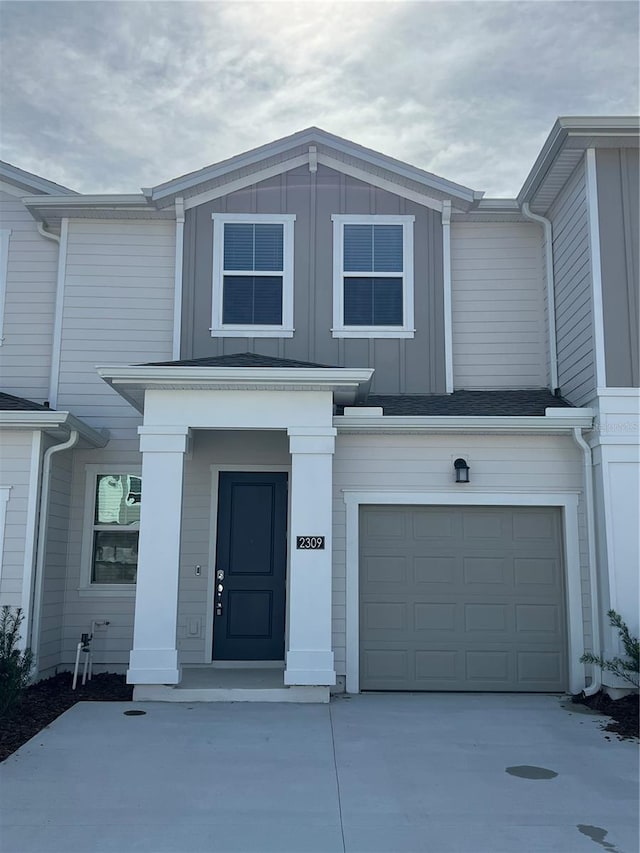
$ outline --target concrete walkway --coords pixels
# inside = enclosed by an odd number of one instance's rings
[[[1,853],[302,853],[396,853],[426,851],[437,853],[600,853],[638,853],[638,778],[637,745],[606,737],[600,726],[604,718],[582,713],[554,696],[433,694],[379,695],[334,699],[329,706],[247,704],[83,703],[75,706],[0,766]],[[124,716],[132,707],[146,711],[142,716]]]

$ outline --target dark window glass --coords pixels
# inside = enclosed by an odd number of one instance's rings
[[[116,529],[94,531],[92,582],[102,584],[131,584],[136,583],[138,551],[138,530],[129,530]]]
[[[283,254],[284,232],[282,223],[224,223],[224,271],[231,271],[236,270],[243,271],[279,271],[283,269]]]
[[[401,278],[345,277],[344,282],[344,326],[403,326],[403,287]]]
[[[281,276],[225,276],[223,288],[223,324],[254,325],[282,325],[282,296],[283,280]]]
[[[344,224],[344,241],[343,260],[345,272],[403,272],[403,225]]]

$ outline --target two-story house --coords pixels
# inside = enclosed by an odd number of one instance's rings
[[[601,678],[578,662],[584,649],[617,650],[603,614],[613,605],[637,631],[638,513],[638,123],[637,119],[559,119],[517,199],[496,199],[314,128],[132,195],[81,195],[5,164],[0,169],[2,299],[0,529],[3,540],[0,602],[24,607],[24,638],[36,652],[40,675],[71,668],[80,634],[92,631],[94,660],[103,668],[125,670],[139,700],[254,699],[326,701],[335,684],[348,690],[579,691]]]

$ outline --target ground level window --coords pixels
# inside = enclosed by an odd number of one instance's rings
[[[132,584],[136,583],[141,495],[141,480],[139,476],[127,473],[109,474],[105,473],[96,475],[95,502],[93,526],[91,580],[92,584]]]

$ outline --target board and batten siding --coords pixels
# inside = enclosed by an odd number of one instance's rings
[[[106,221],[73,220],[69,222],[58,401],[58,409],[68,409],[94,428],[108,428],[112,438],[129,438],[141,421],[140,415],[98,376],[95,367],[100,364],[136,364],[171,359],[174,309],[175,224],[169,221]]]
[[[546,215],[552,221],[555,291],[556,327],[559,387],[563,396],[576,406],[587,405],[594,397],[596,388],[593,332],[592,281],[584,159],[577,166]]]
[[[640,223],[639,219],[640,157],[638,149],[600,149],[596,151],[596,168],[598,200],[606,377],[607,387],[640,387],[639,347],[640,341],[640,276],[639,255]]]
[[[454,389],[542,388],[547,386],[547,338],[545,318],[545,291],[542,230],[534,223],[466,223],[454,220],[451,226],[452,334]]]
[[[451,492],[452,460],[461,454],[470,461],[479,492],[495,492],[497,499],[506,492],[579,492],[582,487],[582,459],[571,439],[560,436],[459,436],[455,441],[446,436],[392,435],[347,435],[338,433],[334,462],[333,581],[333,644],[337,674],[344,675],[346,667],[346,513],[343,490],[375,491],[442,491],[443,495]],[[585,648],[591,649],[591,616],[587,540],[583,499],[580,494],[578,517]]]
[[[58,248],[56,243],[41,236],[32,217],[18,198],[7,193],[0,193],[0,229],[10,231],[8,250],[7,276],[4,309],[4,323],[0,333],[3,339],[0,346],[0,383],[4,392],[42,403],[48,399],[58,260]]]
[[[67,553],[70,513],[70,498],[73,456],[70,450],[52,455],[51,462],[48,521],[46,535],[45,570],[43,574],[40,611],[40,632],[37,640],[39,676],[46,676],[53,673],[60,661],[62,643],[65,595],[68,561]]]
[[[185,219],[183,282],[182,358],[197,358],[249,351],[264,355],[346,367],[375,367],[372,391],[385,394],[445,392],[442,248],[442,225],[439,213],[320,165],[316,174],[305,166],[188,210]],[[294,275],[294,336],[290,338],[211,338],[213,212],[280,213],[295,214]],[[332,214],[397,214],[414,216],[414,269],[415,335],[414,339],[356,339],[332,337],[333,313],[333,231]]]
[[[3,430],[0,434],[1,447],[0,456],[0,487],[10,488],[9,496],[6,506],[3,549],[0,562],[0,605],[8,605],[14,607],[22,606],[23,582],[26,558],[30,559],[29,554],[33,555],[34,538],[32,526],[29,530],[30,518],[33,523],[33,508],[30,504],[30,486],[34,439],[34,432],[27,430]],[[35,452],[40,453],[39,444]]]

